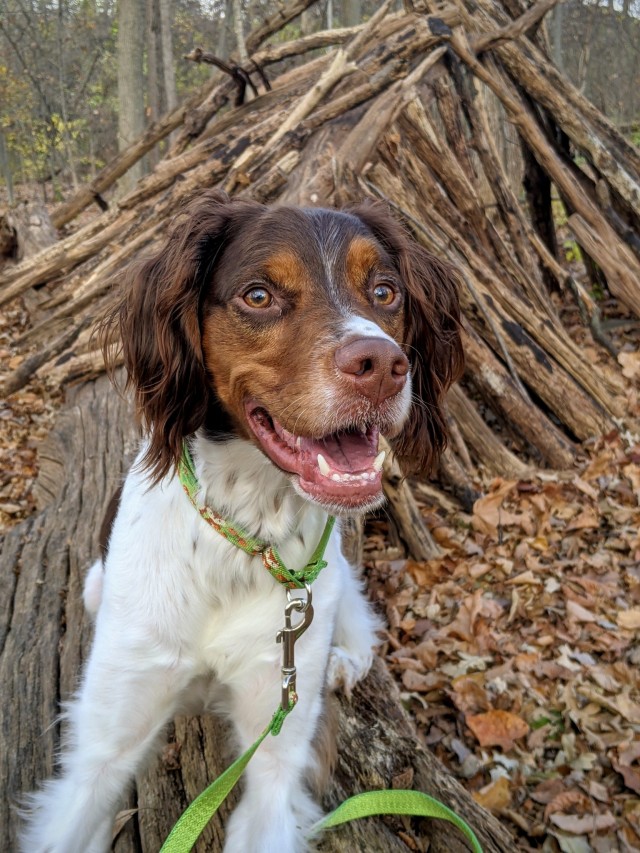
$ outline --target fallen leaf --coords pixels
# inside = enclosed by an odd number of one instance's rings
[[[425,692],[432,688],[432,679],[430,679],[428,675],[422,674],[408,669],[403,672],[402,679],[403,685],[410,691]]]
[[[534,790],[530,794],[531,799],[540,804],[549,804],[556,796],[565,791],[565,786],[562,778],[553,778],[547,779],[538,784]]]
[[[517,481],[503,481],[496,490],[485,496],[478,499],[474,504],[472,522],[474,528],[493,537],[497,536],[498,526],[509,522],[505,519],[509,514],[504,512],[501,508],[505,498],[517,485]]]
[[[612,757],[612,765],[616,771],[623,777],[626,787],[632,790],[636,793],[640,794],[640,768],[631,766],[640,758],[640,743],[636,742],[625,749],[619,752],[618,760]]]
[[[529,585],[534,584],[538,585],[542,584],[542,581],[534,576],[532,570],[528,570],[506,581],[506,583],[511,584],[516,584]]]
[[[569,600],[566,605],[567,615],[569,619],[579,622],[593,622],[597,621],[596,615],[579,604],[577,602]]]
[[[602,831],[616,826],[616,818],[611,814],[606,814],[602,815],[598,814],[580,816],[574,815],[567,815],[559,813],[551,815],[550,821],[561,829],[576,835],[582,835]]]
[[[594,853],[594,849],[585,836],[574,836],[558,832],[550,832],[549,835],[556,839],[562,853]],[[609,850],[614,849],[610,846]]]
[[[529,731],[529,726],[522,718],[508,711],[493,709],[485,713],[466,717],[466,723],[478,740],[481,746],[501,746],[505,750],[512,749],[516,740],[527,735]]]
[[[112,841],[114,841],[131,818],[134,815],[139,811],[136,807],[118,812],[115,819],[112,831]]]
[[[617,357],[622,368],[622,372],[624,376],[630,379],[633,379],[640,375],[640,352],[620,352]]]
[[[590,780],[588,784],[588,792],[590,796],[599,801],[605,803],[609,803],[611,800],[611,795],[609,790],[605,785],[594,780]]]
[[[583,529],[597,529],[599,526],[599,520],[597,514],[591,507],[586,507],[567,527],[566,532]]]
[[[456,706],[465,716],[469,714],[475,714],[486,711],[492,706],[482,683],[484,680],[484,675],[480,675],[480,681],[477,675],[467,675],[456,678],[453,682],[453,689],[451,692],[451,698]]]
[[[496,780],[477,791],[473,792],[472,797],[478,804],[492,812],[498,814],[511,805],[511,789],[509,781],[506,777],[502,776]]]
[[[558,812],[565,812],[572,808],[577,808],[580,812],[591,811],[591,804],[589,799],[583,792],[576,790],[564,790],[560,792],[549,801],[544,811],[544,819],[548,820],[551,815]]]
[[[640,629],[640,608],[632,608],[625,611],[620,611],[617,615],[616,619],[619,626],[628,630],[633,630]]]

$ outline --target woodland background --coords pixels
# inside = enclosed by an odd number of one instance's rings
[[[273,25],[274,14],[289,7],[264,2],[0,0],[0,381],[6,397],[0,401],[0,669],[9,711],[0,733],[0,778],[10,780],[0,816],[16,832],[8,799],[51,769],[60,728],[52,725],[60,698],[72,692],[90,632],[79,600],[83,571],[95,554],[94,531],[135,439],[129,413],[99,377],[103,366],[92,350],[89,325],[102,309],[114,274],[155,242],[190,191],[214,183],[261,200],[335,204],[365,194],[386,197],[420,242],[461,267],[467,371],[449,397],[452,440],[434,480],[405,482],[391,465],[385,470],[389,509],[368,520],[363,555],[370,594],[390,625],[381,649],[383,665],[342,709],[341,760],[331,796],[353,791],[353,783],[423,787],[458,807],[484,831],[488,849],[579,853],[640,850],[640,275],[640,154],[628,145],[640,143],[640,1],[567,2],[513,30],[527,5],[519,0],[457,0],[452,4],[416,0],[384,9],[366,0],[323,0]],[[159,765],[138,780],[131,811],[123,813],[115,850],[157,850],[175,814],[215,773],[221,735],[203,721],[180,720]],[[377,823],[365,841],[330,850],[458,851],[451,833],[396,819]],[[238,107],[229,78],[193,60],[195,47],[250,68],[246,55],[261,57],[274,90]],[[115,183],[101,180],[114,158],[167,115],[179,116],[162,138]],[[502,823],[489,822],[447,787],[453,778]],[[402,728],[387,672],[391,672],[415,729]],[[319,47],[303,52],[299,37],[327,30]],[[26,225],[43,236],[42,247],[15,238]],[[420,757],[425,746],[445,764],[448,776]],[[214,824],[203,850],[219,850],[220,826]],[[303,101],[306,105],[298,123],[277,134]],[[358,722],[378,738],[374,745],[356,729]],[[583,94],[614,124],[588,110]]]
[[[61,201],[67,189],[89,179],[122,148],[136,139],[150,123],[175,106],[211,74],[210,68],[182,59],[195,46],[202,46],[224,60],[236,48],[240,59],[246,56],[243,34],[272,10],[274,3],[257,0],[67,0],[2,0],[0,7],[0,173],[6,190],[19,183],[23,193],[28,183],[39,183],[44,200]],[[554,8],[547,23],[554,62],[599,109],[635,139],[640,139],[640,0],[571,0]],[[353,26],[368,18],[379,4],[370,0],[323,0],[277,34],[280,41],[318,30]],[[158,161],[158,149],[133,168],[124,184],[128,186]]]

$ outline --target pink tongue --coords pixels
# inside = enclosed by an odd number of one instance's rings
[[[336,435],[320,440],[302,438],[300,449],[313,455],[314,462],[318,454],[322,455],[334,470],[343,473],[355,473],[368,470],[377,454],[377,438],[355,433],[345,433],[338,436]]]

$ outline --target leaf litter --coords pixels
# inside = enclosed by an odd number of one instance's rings
[[[387,522],[383,517],[369,521],[365,555],[369,585],[390,625],[382,650],[423,740],[481,804],[498,815],[512,829],[517,849],[555,851],[640,851],[640,446],[615,433],[592,442],[581,465],[569,472],[539,471],[526,480],[492,479],[469,515],[423,504],[420,509],[443,555],[425,562],[383,559]]]

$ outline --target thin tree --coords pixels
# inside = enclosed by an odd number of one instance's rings
[[[123,150],[142,134],[145,125],[144,106],[144,83],[143,60],[145,22],[145,9],[144,0],[119,0],[117,53],[118,61],[118,99],[119,105],[118,128],[118,139],[119,149]],[[125,192],[132,187],[144,173],[144,161],[138,161],[121,180],[121,189]]]
[[[160,16],[160,24],[162,65],[166,103],[166,110],[173,110],[177,105],[177,94],[171,30],[172,17],[171,12],[171,0],[158,0]]]

